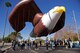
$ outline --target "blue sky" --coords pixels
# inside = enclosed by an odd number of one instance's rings
[[[80,28],[80,0],[34,0],[40,9],[43,13],[47,13],[50,9],[56,6],[65,6],[66,8],[66,15],[65,26],[68,24],[73,24],[75,26],[74,24],[72,12],[74,9],[75,14],[78,27],[79,30]],[[20,0],[0,0],[0,37],[2,37],[4,28],[4,21],[6,17],[6,12],[7,6],[6,8],[4,3],[7,1],[10,1],[12,5],[12,7],[9,7],[8,10],[8,17],[10,13],[14,7]],[[31,23],[27,22],[26,25],[26,27],[21,31],[20,31],[24,39],[25,39],[29,38],[29,34],[31,31],[33,27]],[[11,27],[8,21],[8,20],[7,18],[6,28],[5,35],[7,35],[11,32],[14,31]],[[54,34],[48,35],[49,38],[53,36],[55,34],[53,33]],[[10,30],[9,31],[9,29],[10,29]]]

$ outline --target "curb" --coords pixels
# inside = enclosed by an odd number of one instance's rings
[[[3,49],[0,49],[0,53],[3,53],[7,50],[11,48],[11,46],[8,47]]]

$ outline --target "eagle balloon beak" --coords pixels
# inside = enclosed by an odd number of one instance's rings
[[[66,8],[63,6],[61,6],[57,8],[54,12],[56,12],[61,13],[66,11]]]

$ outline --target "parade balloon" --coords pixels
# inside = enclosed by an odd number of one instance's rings
[[[35,0],[23,0],[21,1],[15,6],[10,14],[9,19],[9,21],[13,29],[17,32],[21,31],[25,26],[26,21],[27,22],[31,22],[33,24],[33,28],[31,33],[30,34],[31,37],[36,37],[47,36],[47,35],[55,32],[61,29],[61,27],[62,29],[65,23],[65,12],[66,10],[64,6],[56,6],[53,8],[48,12],[44,14],[43,14],[34,1]]]

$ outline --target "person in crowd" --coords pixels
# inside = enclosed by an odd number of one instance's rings
[[[31,40],[29,43],[31,49],[32,44]]]
[[[70,43],[71,43],[71,39],[69,37],[68,42],[68,48],[71,48],[72,47]]]
[[[55,50],[57,47],[57,40],[54,40]]]
[[[78,40],[79,42],[79,46],[80,44],[80,39]]]
[[[39,41],[35,40],[35,50],[38,50],[38,42]]]
[[[27,41],[23,42],[25,43],[25,49],[27,49]]]
[[[30,40],[28,40],[27,43],[28,49],[30,49]]]
[[[15,52],[16,45],[16,41],[14,39],[12,42],[12,48]]]
[[[50,48],[53,49],[54,41],[52,40],[50,40]]]
[[[46,49],[48,50],[49,41],[47,40],[45,41],[46,45]]]
[[[66,48],[68,48],[68,42],[66,38],[64,41]]]
[[[19,49],[21,46],[19,41],[17,41],[16,45],[18,46],[15,46]]]
[[[21,46],[21,51],[23,51],[25,46],[24,40],[23,42],[22,40],[20,44]]]
[[[33,41],[33,47],[35,45],[35,41]]]
[[[42,45],[42,41],[40,39],[39,44],[40,42],[40,48]]]

